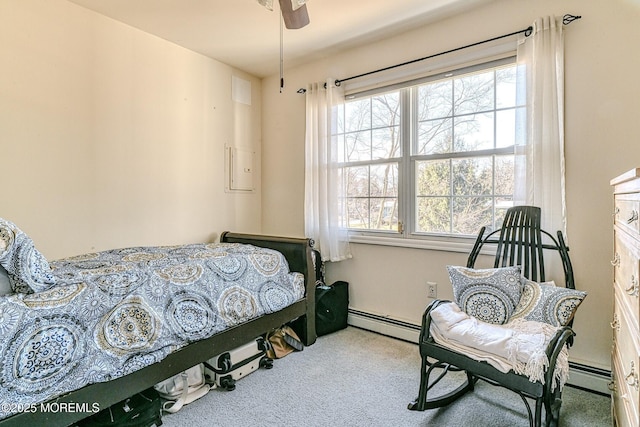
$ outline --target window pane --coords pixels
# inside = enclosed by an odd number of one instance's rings
[[[439,160],[437,161],[416,161],[416,196],[423,196],[434,195],[437,196],[448,196],[450,193],[450,160]]]
[[[345,168],[345,176],[347,192],[347,219],[348,227],[353,228],[384,230],[398,230],[398,163],[390,163],[365,166]]]
[[[453,194],[470,196],[481,195],[488,195],[492,194],[493,184],[493,167],[491,157],[481,157],[477,158],[459,159],[452,160],[452,180]]]
[[[483,225],[492,223],[492,213],[493,203],[491,197],[455,197],[453,200],[453,213],[452,218],[453,226],[452,233],[465,234],[477,234]]]
[[[452,130],[452,119],[441,119],[439,120],[431,120],[418,123],[418,129],[417,154],[427,155],[432,154],[439,154],[451,152]]]
[[[452,79],[440,82],[432,83],[418,87],[418,120],[427,120],[447,117],[451,117],[453,113],[452,92]]]
[[[493,149],[494,128],[493,113],[467,115],[455,118],[455,124],[454,133],[455,137],[454,144],[454,152],[460,152],[473,151],[489,149]]]
[[[516,106],[516,66],[510,66],[509,67],[496,70],[496,108],[508,108]]]
[[[514,194],[514,155],[507,155],[503,156],[495,156],[495,189],[494,191],[496,195],[511,196]]]
[[[418,197],[417,200],[416,231],[420,232],[447,233],[451,232],[451,215],[450,198],[446,197]]]
[[[369,169],[367,165],[362,167],[352,167],[346,168],[346,173],[345,177],[346,185],[346,194],[348,198],[359,197],[369,197]]]
[[[350,132],[359,130],[368,129],[371,127],[371,101],[368,97],[367,99],[352,101],[345,103],[345,131]]]
[[[496,112],[496,147],[506,147],[515,145],[516,133],[516,110],[514,109],[505,110]]]
[[[399,135],[400,131],[399,125],[394,127],[374,129],[372,132],[372,159],[385,159],[399,157],[401,154],[400,139]]]
[[[378,96],[372,98],[372,122],[371,127],[375,128],[380,127],[385,127],[399,125],[400,123],[400,92],[394,92]]]
[[[398,163],[389,163],[391,164],[376,165],[372,165],[370,169],[370,195],[373,197],[387,197],[391,196],[395,198],[398,194]]]
[[[370,204],[370,220],[371,218],[370,228],[377,230],[397,230],[398,225],[397,208],[397,199],[393,198],[372,198]]]
[[[366,161],[371,159],[371,135],[370,131],[363,131],[359,132],[349,133],[345,135],[345,145],[346,151],[345,155],[348,162],[361,161]]]
[[[349,228],[365,229],[369,229],[369,199],[347,199],[347,223]]]
[[[453,99],[455,103],[454,108],[454,114],[458,115],[484,111],[493,109],[494,103],[494,72],[490,71],[482,73],[465,76],[454,80],[454,92]]]

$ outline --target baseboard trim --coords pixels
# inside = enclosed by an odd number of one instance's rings
[[[348,320],[348,324],[360,328],[388,336],[417,344],[419,340],[420,326],[379,315],[352,309],[349,309]],[[606,395],[611,395],[608,386],[610,380],[610,371],[586,365],[570,362],[570,377],[568,385],[599,394]]]

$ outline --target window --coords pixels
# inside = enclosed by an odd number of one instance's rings
[[[351,228],[381,230],[397,229],[398,223],[399,179],[400,163],[402,159],[401,118],[401,93],[397,91],[348,102],[344,104],[343,120],[339,126],[343,131],[339,137],[341,150],[339,159],[343,164],[343,177],[345,185],[347,220],[347,226]]]
[[[339,107],[336,131],[333,136],[337,142],[345,207],[344,223],[350,229],[370,233],[398,235],[416,237],[433,235],[456,236],[475,235],[482,225],[492,229],[501,224],[506,209],[513,204],[514,156],[519,119],[524,113],[524,106],[516,102],[516,67],[513,58],[412,82],[402,86],[348,96],[345,104]]]

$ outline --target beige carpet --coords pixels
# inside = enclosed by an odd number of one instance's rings
[[[179,413],[163,416],[163,422],[167,427],[200,426],[252,427],[309,426],[381,426],[529,426],[524,404],[516,393],[479,381],[475,390],[448,407],[422,412],[409,411],[406,405],[417,396],[420,360],[417,345],[398,340],[355,328],[350,328],[319,338],[317,342],[303,351],[275,361],[273,369],[256,371],[238,382],[235,391],[213,390],[205,397],[186,406]],[[610,398],[569,387],[565,387],[560,425],[569,427],[588,426],[611,426]]]

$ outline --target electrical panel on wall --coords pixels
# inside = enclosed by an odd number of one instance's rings
[[[227,146],[226,151],[227,180],[225,190],[232,192],[254,192],[254,151],[247,148]]]

